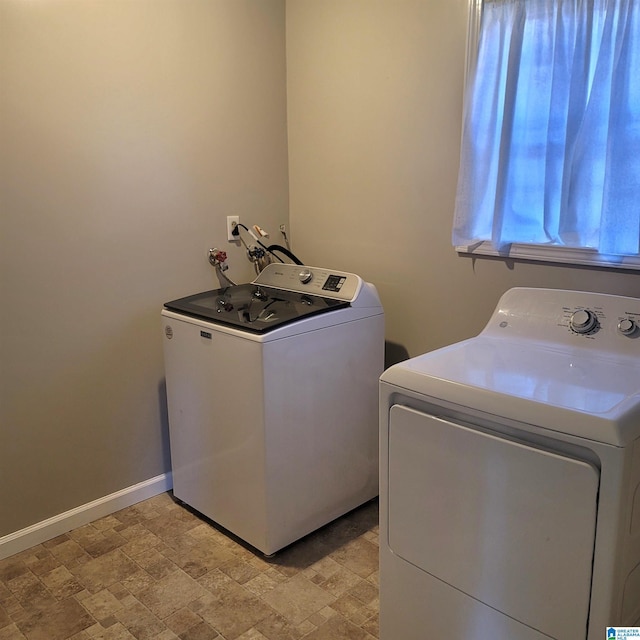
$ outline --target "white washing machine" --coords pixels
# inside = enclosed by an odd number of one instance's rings
[[[162,312],[171,455],[174,495],[263,553],[269,555],[378,495],[378,380],[384,365],[384,314],[375,287],[354,274],[319,268],[275,263],[266,267],[253,282],[202,293],[167,303]]]
[[[570,291],[516,288],[506,292],[481,335],[393,366],[382,375],[380,385],[381,459],[380,514],[380,640],[420,640],[445,637],[457,640],[599,640],[605,637],[605,626],[640,626],[640,326],[640,299]]]

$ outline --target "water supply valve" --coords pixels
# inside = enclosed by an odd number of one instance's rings
[[[225,271],[228,269],[228,265],[226,264],[227,256],[226,252],[215,248],[209,248],[209,261],[212,266],[216,267],[221,269],[221,271]]]

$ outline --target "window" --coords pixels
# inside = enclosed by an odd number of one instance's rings
[[[475,63],[470,71],[467,85],[453,241],[458,251],[640,269],[640,0],[475,0],[481,7]]]

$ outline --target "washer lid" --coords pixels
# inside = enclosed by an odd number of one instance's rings
[[[330,311],[348,307],[350,302],[296,292],[292,292],[254,284],[242,284],[196,294],[165,303],[167,309],[219,324],[230,326],[254,333],[262,334],[297,320]]]
[[[427,396],[470,408],[552,430],[619,446],[623,446],[640,436],[640,365],[632,359],[599,357],[579,349],[563,349],[541,342],[490,338],[482,335],[395,365],[384,373],[381,380]]]

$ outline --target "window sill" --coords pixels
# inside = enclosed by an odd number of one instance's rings
[[[503,258],[558,263],[584,266],[601,267],[629,270],[640,270],[640,256],[616,256],[600,254],[594,250],[541,245],[513,244],[503,251],[497,251],[488,241],[484,241],[468,246],[455,246],[455,250],[460,254],[472,256],[490,256]]]

